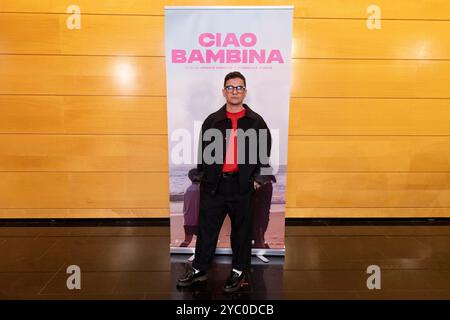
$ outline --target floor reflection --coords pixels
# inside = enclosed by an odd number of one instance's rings
[[[246,275],[246,280],[242,288],[237,293],[222,293],[222,287],[231,270],[231,256],[216,256],[210,269],[208,275],[208,280],[203,283],[197,283],[188,288],[176,288],[177,279],[184,273],[186,268],[190,265],[189,259],[190,255],[171,255],[171,285],[173,289],[171,298],[183,300],[204,300],[215,299],[238,300],[283,299],[283,277],[284,257],[267,257],[269,262],[265,263],[256,257],[252,257],[251,266]]]

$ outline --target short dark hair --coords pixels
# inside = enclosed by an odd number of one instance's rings
[[[200,182],[201,180],[198,173],[197,168],[193,168],[189,170],[188,175],[189,179],[193,182]]]
[[[237,71],[233,71],[235,72],[231,72],[226,75],[224,81],[224,88],[225,86],[227,81],[231,79],[238,78],[242,79],[244,83],[244,86],[246,86],[246,80],[244,76],[239,72]]]

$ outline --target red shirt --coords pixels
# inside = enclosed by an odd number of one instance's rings
[[[228,111],[226,111],[227,118],[231,119],[232,123],[232,128],[229,141],[226,152],[225,162],[222,169],[222,172],[234,172],[238,171],[238,164],[237,145],[238,147],[236,132],[238,119],[243,117],[245,114],[246,108],[238,112],[233,113]]]

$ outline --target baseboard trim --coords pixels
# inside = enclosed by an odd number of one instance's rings
[[[65,218],[53,219],[47,218],[41,219],[31,218],[7,219],[0,219],[0,227],[77,227],[84,226],[88,227],[105,226],[119,227],[128,226],[153,226],[170,227],[170,218],[76,218]],[[450,218],[286,218],[285,226],[331,226],[348,225],[353,226],[378,225],[450,225]]]

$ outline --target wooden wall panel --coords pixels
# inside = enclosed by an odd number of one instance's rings
[[[404,99],[386,98],[376,99],[354,98],[300,98],[291,100],[289,134],[294,135],[388,135],[450,135],[450,108],[450,99]]]
[[[56,133],[79,134],[167,134],[166,97],[93,96],[56,96],[0,95],[0,133]],[[387,98],[381,99],[349,98],[292,98],[290,104],[290,114],[289,135],[326,135],[450,135],[450,124],[449,99],[395,99]]]
[[[5,55],[0,57],[0,66],[3,75],[0,79],[0,94],[19,94],[88,95],[136,95],[165,96],[164,58],[142,57],[52,56],[27,56]],[[292,63],[293,73],[291,97],[387,97],[410,98],[450,98],[448,87],[450,80],[450,61],[399,60],[296,60]],[[155,76],[161,74],[161,79]]]
[[[291,97],[369,97],[410,98],[450,98],[450,92],[448,88],[450,81],[450,60],[442,61],[418,60],[338,60],[293,60],[292,68],[294,76],[292,80]]]
[[[293,27],[293,58],[333,58],[352,59],[356,58],[377,59],[449,59],[450,51],[450,20],[439,21],[403,20],[390,20],[382,21],[380,30],[367,30],[366,20],[344,19],[295,19]]]
[[[164,56],[164,16],[137,16],[117,15],[113,16],[105,15],[83,15],[82,26],[80,30],[71,30],[66,27],[67,14],[0,14],[0,27],[3,31],[0,41],[2,45],[3,52],[43,54],[103,55],[125,55]],[[33,41],[23,41],[29,37],[30,31],[33,31]]]
[[[102,135],[98,136],[92,135],[12,135],[0,135],[0,171],[51,171],[116,172],[168,172],[168,142],[167,135]]]
[[[338,208],[334,207],[322,208],[324,207],[312,208],[288,207],[286,209],[286,217],[291,218],[296,218],[300,217],[305,218],[381,218],[425,218],[448,217],[449,208],[402,208],[398,207],[392,208],[382,208],[378,207],[374,208]]]
[[[379,0],[375,3],[364,0],[294,0],[290,1],[282,0],[215,0],[211,1],[201,0],[144,0],[122,1],[86,0],[78,0],[69,3],[64,0],[14,0],[14,1],[0,1],[0,12],[42,12],[65,13],[69,4],[77,4],[84,13],[127,14],[164,15],[164,5],[173,6],[195,6],[228,5],[294,5],[294,16],[306,18],[324,17],[343,18],[364,18],[368,16],[366,12],[368,5],[375,4],[382,8],[382,18],[387,19],[450,19],[450,3],[445,0],[414,0],[399,0],[395,1],[385,0]]]
[[[142,57],[65,56],[0,55],[0,69],[2,73],[0,80],[0,94],[30,94],[63,95],[138,95],[165,96],[165,67],[164,58]]]
[[[88,209],[84,208],[78,209],[31,209],[0,209],[0,217],[7,219],[46,219],[63,218],[67,219],[72,218],[116,218],[120,219],[125,218],[135,219],[136,218],[166,218],[169,214],[169,207],[165,208],[130,209]]]
[[[103,96],[56,96],[18,95],[0,95],[0,133],[36,133],[47,134],[52,133],[57,134],[152,134],[167,135],[166,97]]]
[[[434,137],[388,136],[291,136],[289,140],[289,151],[288,168],[289,172],[352,172],[446,172],[450,167],[450,136]]]
[[[81,7],[82,30],[67,30],[66,25],[68,2],[61,0],[17,0],[0,2],[0,144],[0,217],[14,218],[103,217],[160,217],[168,215],[167,128],[164,53],[164,5],[294,5],[293,54],[287,185],[287,217],[449,217],[450,129],[450,86],[450,2],[445,0],[381,0],[376,3],[381,9],[381,30],[368,30],[366,24],[368,2],[364,0],[244,1],[216,0],[126,1],[78,0],[73,3]]]
[[[0,172],[0,203],[2,209],[115,209],[147,209],[151,208],[162,209],[168,208],[169,200],[169,185],[166,172],[160,173],[132,173],[110,172],[106,173],[94,172],[83,173],[77,172],[64,173],[54,172]]]
[[[0,135],[0,171],[83,171],[102,172],[107,171],[144,172],[168,172],[167,145],[167,135],[103,135],[99,136],[87,135],[5,135]],[[445,172],[450,166],[450,137],[370,136],[291,136],[289,142],[289,152],[288,172],[376,172],[383,171],[406,172]],[[348,150],[352,150],[352,156],[348,157]]]
[[[360,208],[362,213],[364,208],[446,208],[450,209],[450,173],[433,173],[429,172],[421,173],[387,173],[381,172],[373,173],[369,172],[361,173],[327,173],[313,172],[311,173],[292,173],[287,176],[287,201],[286,206],[292,208]]]
[[[94,15],[84,15],[81,30],[69,30],[66,26],[67,14],[0,14],[0,27],[3,31],[0,41],[4,52],[31,54],[114,55],[164,56],[164,16]],[[365,58],[402,59],[450,59],[450,21],[408,21],[390,20],[384,21],[381,30],[368,31],[365,20],[337,19],[295,19],[293,33],[293,58],[350,58],[354,57]],[[33,41],[23,41],[29,37],[30,30],[33,30]],[[354,45],[359,42],[364,45]],[[329,41],[332,34],[333,41]]]

